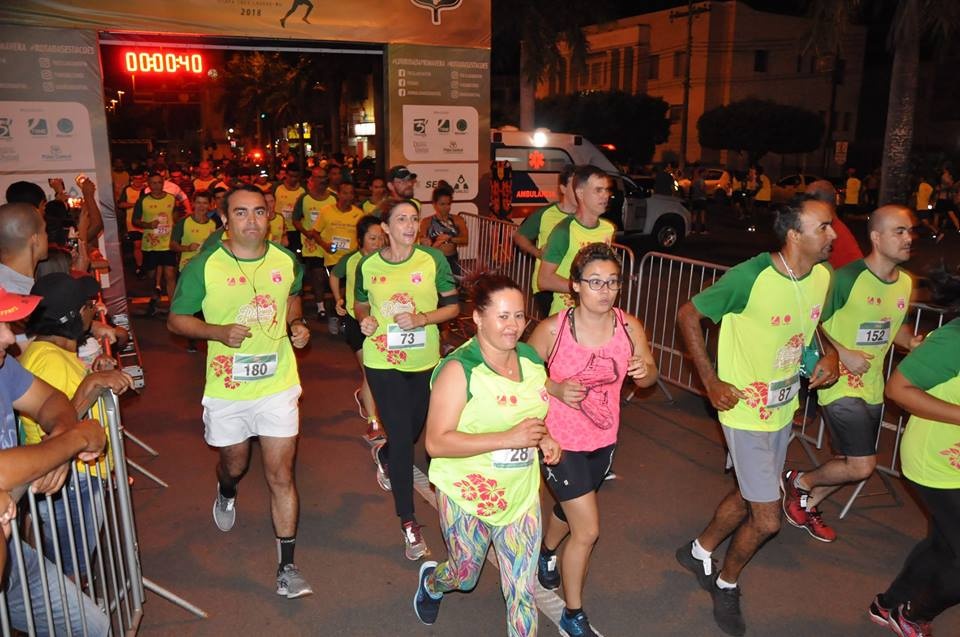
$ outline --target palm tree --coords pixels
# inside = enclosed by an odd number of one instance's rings
[[[894,15],[888,37],[888,47],[893,51],[893,59],[881,169],[880,203],[905,203],[910,193],[910,158],[912,149],[918,85],[917,78],[921,42],[926,38],[944,42],[960,29],[960,4],[955,0],[895,0]],[[851,16],[860,11],[887,9],[894,0],[818,0],[813,3],[814,35],[820,34],[835,43],[839,42]]]
[[[494,40],[520,43],[520,128],[528,131],[534,127],[534,103],[537,84],[550,73],[557,73],[563,58],[561,46],[565,46],[572,54],[571,66],[579,71],[585,69],[588,46],[582,27],[595,21],[597,2],[587,2],[583,0],[570,0],[566,2],[557,2],[553,0],[526,0],[520,3],[513,0],[493,0],[494,26]]]

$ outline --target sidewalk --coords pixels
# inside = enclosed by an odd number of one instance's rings
[[[341,341],[327,335],[325,326],[312,321],[313,343],[300,362],[304,393],[298,473],[302,508],[296,560],[316,594],[292,601],[273,594],[276,553],[269,517],[269,502],[256,447],[250,472],[239,487],[237,526],[228,534],[220,533],[211,521],[216,454],[202,443],[201,403],[203,354],[186,354],[184,343],[169,336],[161,319],[135,319],[148,383],[144,395],[124,400],[124,423],[138,436],[161,451],[159,458],[147,458],[135,445],[127,445],[132,458],[171,483],[165,490],[138,476],[134,494],[144,575],[209,612],[209,619],[198,618],[152,594],[148,594],[141,635],[339,635],[350,636],[425,635],[486,636],[506,633],[497,570],[488,565],[472,595],[448,594],[434,627],[421,626],[411,608],[418,566],[403,557],[401,536],[390,496],[378,488],[351,394],[358,380],[353,357]],[[620,477],[601,490],[601,538],[594,553],[584,603],[596,628],[608,637],[641,635],[684,636],[720,635],[712,620],[710,599],[674,561],[674,550],[700,530],[733,480],[725,474],[719,431],[699,398],[677,390],[671,405],[658,390],[650,390],[623,411],[619,451],[613,467]],[[860,499],[846,520],[835,519],[849,491],[844,490],[822,509],[841,537],[828,546],[787,525],[756,557],[742,577],[748,636],[880,636],[893,634],[868,622],[865,612],[871,598],[893,578],[910,547],[925,533],[925,522],[909,496],[897,507],[889,496]],[[418,496],[416,506],[435,560],[445,556],[434,511]],[[954,608],[937,621],[937,635],[960,635],[960,609]],[[795,443],[788,458],[788,466],[804,466],[805,456]],[[541,614],[540,635],[558,635],[555,625]],[[878,491],[881,483],[874,478],[866,491]]]

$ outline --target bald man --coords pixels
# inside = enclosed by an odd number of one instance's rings
[[[47,258],[48,244],[45,221],[35,206],[25,203],[8,203],[0,207],[0,287],[10,292],[29,294],[34,282],[34,274],[38,263]]]
[[[884,360],[892,343],[911,350],[919,341],[904,320],[909,308],[912,286],[911,277],[899,266],[910,258],[915,220],[912,211],[902,206],[882,206],[871,215],[868,227],[872,250],[865,258],[854,261],[835,272],[832,289],[822,319],[824,332],[837,349],[840,359],[840,376],[835,384],[818,390],[818,400],[829,428],[836,457],[810,472],[786,471],[782,477],[784,514],[793,526],[805,529],[816,540],[831,542],[836,539],[836,532],[823,521],[817,506],[823,499],[845,484],[858,482],[869,477],[876,466],[876,439],[880,423],[884,386]]]

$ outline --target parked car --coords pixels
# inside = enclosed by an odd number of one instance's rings
[[[786,203],[796,195],[801,194],[805,191],[807,185],[822,178],[809,174],[792,174],[782,178],[775,183],[772,188],[772,203],[777,204]]]
[[[729,172],[722,168],[704,168],[704,174],[703,174],[708,196],[725,196],[731,184],[731,176]],[[683,177],[677,181],[678,185],[684,196],[688,196],[690,187],[692,180],[692,172],[690,177]]]

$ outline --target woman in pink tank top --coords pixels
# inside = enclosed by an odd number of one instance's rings
[[[563,448],[560,463],[543,471],[545,481],[557,502],[547,522],[538,563],[538,579],[544,588],[555,589],[563,582],[566,607],[560,622],[561,631],[575,635],[592,635],[588,619],[582,608],[582,592],[590,554],[599,534],[597,493],[612,462],[620,419],[620,393],[623,382],[629,375],[640,388],[656,383],[657,371],[641,322],[615,306],[621,282],[621,266],[613,249],[604,243],[592,243],[581,248],[571,266],[571,286],[577,305],[541,321],[528,342],[548,364],[549,406],[546,422],[549,433]],[[556,550],[569,533],[570,537],[558,568]]]

